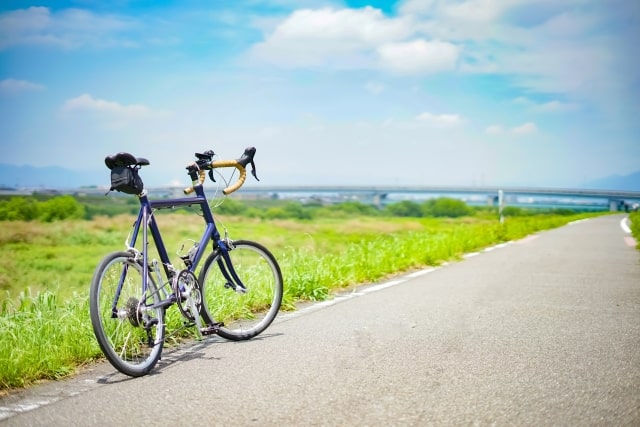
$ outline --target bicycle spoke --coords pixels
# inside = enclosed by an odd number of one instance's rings
[[[164,337],[164,309],[160,307],[153,309],[147,308],[145,303],[139,303],[148,299],[142,293],[142,268],[140,264],[132,261],[130,254],[123,252],[112,254],[105,258],[96,271],[92,284],[90,298],[91,319],[98,342],[105,355],[115,368],[128,375],[135,376],[143,375],[153,368],[161,354]],[[115,302],[117,314],[116,318],[112,318],[114,295],[119,295]],[[156,303],[160,301],[156,294],[150,300]]]
[[[229,255],[232,266],[221,260],[223,257],[220,251],[215,252],[207,259],[201,272],[199,283],[202,289],[203,304],[202,311],[203,318],[210,324],[220,320],[224,324],[218,331],[219,335],[232,340],[242,340],[252,338],[266,329],[276,317],[282,298],[282,278],[278,264],[268,250],[255,242],[245,241],[235,241]],[[233,277],[230,271],[232,267],[240,284]]]

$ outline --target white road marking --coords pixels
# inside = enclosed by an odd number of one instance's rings
[[[630,234],[631,232],[631,230],[629,224],[629,220],[628,216],[625,216],[620,222],[620,226],[625,233]]]

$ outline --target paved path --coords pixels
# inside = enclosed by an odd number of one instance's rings
[[[579,222],[467,257],[464,261],[404,276],[348,293],[329,302],[308,306],[292,314],[283,314],[265,334],[250,342],[232,343],[216,338],[167,354],[151,375],[133,380],[115,372],[108,364],[101,364],[68,381],[51,383],[0,400],[0,426],[132,425],[141,426],[176,425],[269,426],[293,425],[364,426],[468,426],[509,425],[542,426],[640,426],[640,255],[621,226],[622,214]]]

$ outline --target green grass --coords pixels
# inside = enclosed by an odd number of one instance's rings
[[[631,231],[637,243],[636,248],[640,250],[640,211],[636,211],[629,214],[629,217],[631,221]]]
[[[87,322],[88,298],[76,295],[61,302],[54,293],[48,291],[35,294],[25,291],[19,295],[15,304],[9,304],[8,300],[4,300],[0,317],[0,358],[1,362],[0,375],[0,388],[21,387],[41,379],[57,379],[73,373],[77,367],[102,356],[94,337],[90,322]]]
[[[5,223],[0,231],[0,284],[5,295],[0,310],[0,390],[26,386],[38,380],[60,378],[74,372],[77,368],[103,357],[94,338],[88,313],[88,290],[95,266],[106,253],[122,249],[133,219],[131,215],[90,221],[70,220],[47,224],[17,221]],[[328,219],[309,221],[256,219],[220,217],[218,226],[229,225],[231,238],[256,240],[269,248],[281,264],[285,285],[283,308],[291,311],[299,301],[325,300],[334,291],[366,282],[372,282],[396,273],[459,259],[463,254],[497,243],[521,238],[536,231],[557,227],[577,219],[593,216],[598,214],[578,214],[573,216],[541,215],[510,218],[502,225],[495,219],[482,218],[440,219],[427,218],[413,219],[357,217],[353,219]],[[174,254],[182,241],[198,238],[203,228],[200,217],[169,214],[158,217],[170,255]],[[182,324],[176,309],[168,312],[169,330]]]

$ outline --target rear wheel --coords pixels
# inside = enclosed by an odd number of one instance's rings
[[[150,307],[160,301],[158,294],[150,292],[142,293],[142,277],[143,269],[140,261],[135,261],[131,253],[125,252],[116,252],[105,257],[95,271],[90,290],[90,313],[93,329],[100,347],[106,357],[117,370],[127,375],[136,377],[147,374],[155,365],[160,358],[163,346],[165,328],[164,321],[164,307]]]
[[[223,322],[224,326],[219,329],[218,335],[231,340],[245,340],[256,336],[265,330],[275,318],[281,305],[283,293],[283,282],[280,268],[275,258],[264,246],[252,241],[240,240],[234,242],[228,253],[235,271],[245,289],[237,285],[234,280],[229,280],[230,272],[223,258],[222,250],[218,249],[207,258],[199,275],[199,283],[203,300],[201,311],[204,321],[208,323]]]

